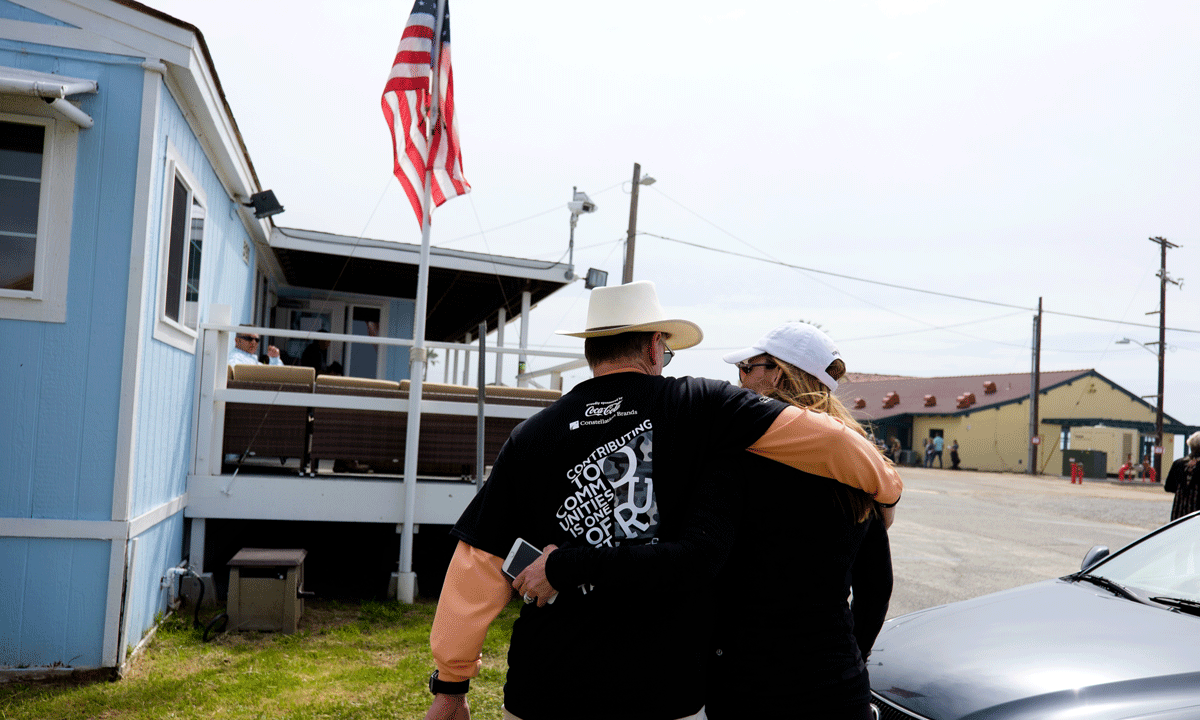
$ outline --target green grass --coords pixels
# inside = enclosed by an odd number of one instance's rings
[[[0,720],[92,719],[115,720],[218,718],[227,719],[366,720],[422,717],[431,700],[426,680],[433,667],[427,641],[435,607],[431,601],[408,606],[397,603],[346,604],[309,600],[297,634],[255,633],[221,634],[205,643],[200,630],[191,629],[191,613],[166,619],[147,650],[119,682],[36,684],[12,683],[0,685]],[[499,717],[508,643],[520,606],[519,600],[508,606],[489,631],[484,649],[484,667],[470,694],[472,715],[481,718]]]

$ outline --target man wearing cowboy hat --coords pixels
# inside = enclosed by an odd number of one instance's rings
[[[713,469],[747,449],[800,469],[855,485],[886,505],[897,502],[903,487],[898,475],[870,443],[829,416],[803,411],[722,381],[661,376],[674,351],[698,345],[703,332],[691,321],[667,318],[649,281],[593,290],[585,331],[560,333],[586,339],[584,351],[594,376],[515,429],[496,459],[491,475],[451,532],[460,540],[446,575],[430,640],[438,668],[429,685],[436,696],[426,720],[469,719],[465,692],[481,665],[481,649],[487,627],[509,600],[514,586],[527,601],[510,641],[504,717],[519,720],[574,718],[661,720],[703,717],[703,621],[699,599],[728,551],[731,506]],[[547,552],[511,583],[501,572],[502,560],[519,537]]]

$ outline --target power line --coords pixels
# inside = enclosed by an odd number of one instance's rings
[[[714,252],[807,272],[835,277],[848,280],[965,301],[1034,312],[1036,308],[958,295],[882,281],[868,279],[831,271],[823,270],[713,247],[647,232],[638,233],[672,242]],[[1111,319],[1043,309],[1043,313],[1067,317],[1139,327],[1158,329],[1158,325]],[[1200,334],[1200,330],[1181,328],[1166,328],[1174,332],[1195,333]]]

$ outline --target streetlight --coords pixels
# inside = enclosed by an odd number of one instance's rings
[[[641,169],[639,164],[635,162],[634,166],[631,195],[630,214],[625,253],[622,283],[626,284],[633,281],[633,267],[635,244],[637,210],[639,191],[641,185],[651,186],[657,180],[647,175],[644,179],[640,175]]]
[[[1115,344],[1135,344],[1145,349],[1149,352],[1156,355],[1159,354],[1155,351],[1150,349],[1148,346],[1157,343],[1144,344],[1130,338],[1124,338],[1115,341]]]
[[[1154,396],[1156,398],[1155,447],[1153,462],[1156,481],[1161,482],[1163,437],[1164,411],[1163,399],[1164,377],[1164,356],[1165,342],[1144,344],[1128,337],[1115,341],[1115,344],[1128,344],[1133,343],[1158,356],[1158,394]],[[1157,352],[1150,349],[1149,345],[1158,345]]]

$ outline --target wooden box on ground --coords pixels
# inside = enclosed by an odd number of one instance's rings
[[[303,613],[303,563],[307,551],[303,549],[271,549],[243,548],[229,561],[230,573],[227,608],[229,617],[228,626],[229,631],[272,631],[290,634],[296,631],[299,619]]]

